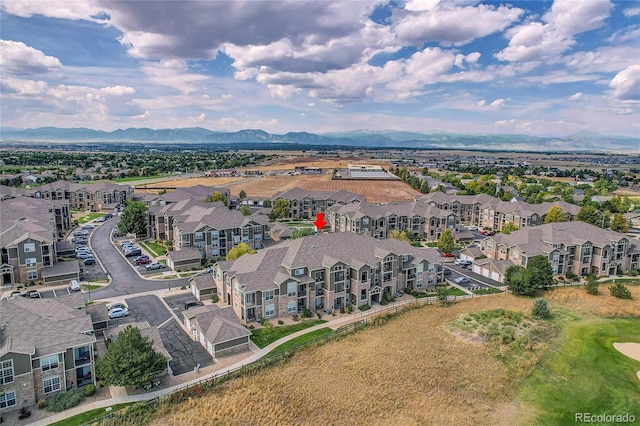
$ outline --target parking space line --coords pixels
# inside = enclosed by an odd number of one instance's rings
[[[162,327],[168,323],[175,318],[173,316],[169,318],[168,319],[158,326],[157,327],[158,329]]]

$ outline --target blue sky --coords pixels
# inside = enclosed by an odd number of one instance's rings
[[[0,118],[2,127],[32,128],[45,126],[84,127],[105,130],[132,127],[197,127],[228,131],[257,127],[276,134],[290,131],[331,132],[361,129],[482,133],[519,133],[543,136],[565,136],[583,132],[640,137],[640,3],[632,1],[587,0],[519,1],[508,3],[461,0],[371,1],[124,1],[88,0],[66,1],[3,0],[0,4],[1,66]]]

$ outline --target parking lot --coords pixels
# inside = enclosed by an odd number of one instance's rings
[[[141,275],[155,274],[161,272],[166,272],[172,270],[165,265],[162,265],[162,267],[156,268],[150,270],[146,267],[152,264],[157,264],[154,258],[149,253],[145,252],[143,248],[135,244],[135,242],[130,240],[122,239],[118,240],[116,246],[120,252],[124,255],[129,265]],[[132,243],[134,248],[141,250],[139,255],[128,256],[126,253],[126,247],[121,246],[123,242],[128,242]],[[147,262],[136,265],[136,259],[146,255],[149,259]]]
[[[446,275],[446,280],[470,291],[485,290],[489,289],[490,286],[474,278],[470,272],[465,268],[451,264],[444,267],[451,271],[450,275]],[[456,278],[457,279],[463,277],[465,277],[469,280],[465,282],[456,282]]]
[[[203,303],[198,301],[194,295],[190,293],[182,294],[174,296],[164,297],[164,299],[171,308],[174,311],[178,314],[183,311],[196,306],[203,305]]]
[[[173,359],[169,363],[171,369],[174,375],[178,375],[193,371],[195,366],[199,364],[201,368],[213,364],[213,358],[199,342],[194,341],[192,337],[188,335],[174,318],[165,325],[159,329],[163,344]]]

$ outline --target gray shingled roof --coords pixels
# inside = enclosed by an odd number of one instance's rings
[[[175,262],[179,261],[196,260],[200,260],[202,256],[201,255],[199,249],[192,247],[184,247],[179,250],[171,251],[167,252],[167,257],[171,258]]]
[[[205,336],[208,341],[215,344],[250,336],[251,332],[242,325],[231,307],[227,307],[221,308],[216,305],[208,305],[189,310],[183,311],[183,315],[193,323]]]
[[[200,274],[190,278],[191,285],[195,287],[196,289],[201,290],[211,289],[217,287],[211,274],[205,273],[204,274]]]
[[[62,352],[68,348],[95,343],[95,336],[86,333],[93,333],[93,328],[91,318],[83,309],[74,309],[54,299],[32,299],[20,297],[15,298],[0,300],[0,311],[2,315],[0,319],[0,325],[4,325],[4,330],[0,332],[0,356],[10,352],[26,353],[38,357]]]

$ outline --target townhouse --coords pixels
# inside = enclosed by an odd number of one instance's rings
[[[93,184],[86,184],[74,183],[62,180],[43,185],[30,191],[32,197],[37,198],[43,198],[49,200],[68,200],[72,209],[97,211],[106,210],[113,210],[117,205],[122,204],[133,198],[134,190],[133,186],[127,185],[122,185],[106,182],[97,182]]]
[[[560,207],[566,214],[569,221],[575,220],[580,209],[579,206],[561,201],[555,202],[545,202],[538,204],[530,204],[523,201],[506,202],[497,200],[490,202],[483,206],[480,221],[478,224],[481,228],[487,228],[500,232],[505,224],[512,222],[520,228],[528,226],[536,226],[544,224],[544,221],[549,209],[555,206]]]
[[[78,279],[80,270],[78,262],[58,262],[57,255],[57,238],[58,234],[56,210],[57,203],[53,201],[23,197],[3,199],[0,203],[0,282],[4,286],[19,283],[25,284],[40,282],[44,284],[54,284],[66,282],[71,279]]]
[[[364,201],[359,203],[339,204],[329,207],[328,218],[332,232],[349,232],[365,234],[379,239],[387,238],[394,230],[405,231],[412,234],[418,239],[437,240],[445,229],[460,230],[460,217],[451,211],[442,210],[428,203],[417,201],[404,203],[400,202],[395,202],[384,205],[372,204]]]
[[[25,206],[33,206],[33,212],[39,212],[46,211],[54,214],[56,228],[60,236],[64,235],[71,227],[71,206],[69,200],[61,199],[47,200],[46,208],[44,203],[39,203],[33,199],[33,192],[18,188],[0,185],[0,201],[4,201],[10,199],[14,199],[14,205],[21,204]]]
[[[262,250],[255,254],[245,255],[234,261],[221,261],[214,265],[213,276],[221,302],[232,307],[238,317],[245,322],[258,321],[263,318],[274,319],[296,315],[305,310],[315,311],[340,309],[351,305],[355,307],[379,303],[386,297],[406,289],[425,290],[443,281],[443,266],[442,259],[436,249],[418,249],[405,242],[391,239],[379,240],[369,236],[346,233],[321,234],[290,240]]]
[[[75,309],[56,299],[29,299],[18,297],[0,300],[0,310],[3,314],[0,320],[0,413],[17,410],[23,407],[33,406],[38,400],[48,398],[62,392],[89,384],[95,385],[94,352],[95,337],[90,316],[82,309]]]
[[[483,206],[489,203],[498,201],[500,200],[487,194],[469,195],[452,195],[441,192],[434,192],[417,197],[418,201],[430,204],[442,210],[451,211],[460,217],[462,223],[470,224],[479,226],[481,219]]]
[[[549,258],[554,274],[565,274],[570,271],[580,276],[591,274],[602,276],[614,275],[620,271],[637,270],[639,265],[640,250],[636,243],[624,234],[600,228],[581,221],[572,221],[545,224],[534,227],[526,227],[509,234],[498,234],[483,240],[481,246],[483,254],[490,260],[507,261],[515,265],[526,266],[528,259],[539,254]],[[478,272],[474,264],[474,271]]]
[[[346,204],[365,201],[365,197],[361,195],[344,190],[332,192],[324,191],[310,191],[295,187],[286,191],[276,193],[272,199],[273,203],[280,198],[288,200],[290,204],[290,211],[289,218],[294,220],[305,219],[315,219],[317,213],[326,213],[328,208],[336,204]]]

